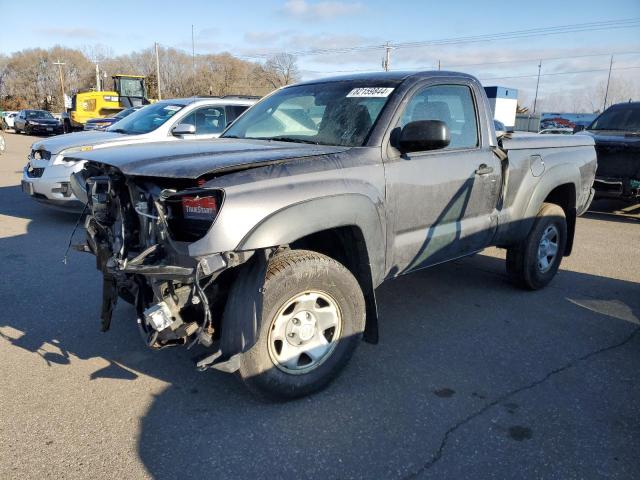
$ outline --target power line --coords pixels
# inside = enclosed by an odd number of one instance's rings
[[[614,20],[548,27],[473,36],[438,39],[421,41],[390,43],[389,45],[397,49],[459,44],[523,38],[545,35],[552,35],[624,28],[640,27],[640,18],[632,18],[630,19]],[[310,56],[341,53],[346,53],[370,50],[377,50],[386,48],[387,44],[376,44],[359,46],[291,51],[285,52],[295,56]],[[251,54],[241,55],[246,58],[266,58],[274,53]]]
[[[629,55],[640,55],[640,50],[633,52],[616,52],[593,54],[559,56],[553,57],[532,58],[517,60],[510,60],[490,62],[459,64],[450,65],[445,63],[441,67],[446,69],[462,67],[470,67],[506,64],[524,63],[544,61],[562,60],[579,58],[598,57],[609,57],[612,55],[618,56]],[[347,73],[370,72],[375,70],[371,68],[361,69],[333,70],[328,71],[310,70],[304,70],[305,72],[315,74]],[[411,66],[406,69],[410,70],[433,69],[437,68],[434,63],[433,65]],[[394,71],[402,70],[402,68],[393,69]]]
[[[498,61],[492,62],[473,63],[450,65],[446,65],[447,68],[454,68],[470,66],[481,66],[503,64],[505,64],[536,62],[540,60],[544,61],[563,60],[568,59],[606,56],[608,57],[612,55],[618,56],[627,55],[640,55],[640,51],[633,52],[619,52],[605,53],[591,54],[575,55],[560,57],[548,57],[513,60]]]
[[[541,77],[548,76],[553,76],[573,74],[593,73],[602,72],[608,72],[609,68],[604,69],[579,70],[569,71],[548,73],[544,73],[540,74]],[[480,77],[479,79],[484,81],[485,80],[511,79],[524,78],[531,78],[538,77],[537,72],[536,74],[522,75],[513,76],[497,77]],[[611,68],[612,71],[625,70],[638,69],[640,66],[630,66],[626,67]]]

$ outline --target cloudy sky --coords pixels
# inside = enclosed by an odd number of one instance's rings
[[[132,1],[110,0],[98,6],[78,9],[77,2],[64,0],[19,2],[0,0],[3,27],[0,37],[0,52],[6,54],[25,48],[48,47],[57,44],[73,47],[102,44],[119,54],[149,47],[155,42],[191,51],[191,29],[194,24],[196,53],[227,52],[253,60],[261,60],[264,54],[281,51],[296,52],[303,79],[352,71],[379,70],[384,50],[378,47],[388,41],[392,44],[423,42],[415,46],[403,46],[392,51],[392,69],[433,69],[440,63],[443,69],[462,70],[476,75],[486,84],[499,84],[519,88],[527,96],[535,87],[538,58],[543,60],[541,89],[573,88],[606,79],[611,53],[615,53],[614,74],[633,80],[640,76],[640,49],[640,23],[616,28],[557,34],[546,32],[519,38],[462,42],[458,39],[492,34],[606,21],[640,19],[640,0],[624,0],[565,2],[538,0],[523,2],[492,1],[372,0],[344,0],[200,1],[196,0],[168,1],[153,0]],[[343,51],[318,52],[326,49]]]

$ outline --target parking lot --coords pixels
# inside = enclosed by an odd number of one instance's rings
[[[640,478],[640,207],[600,201],[578,222],[574,254],[563,262],[560,273],[548,288],[535,292],[518,291],[507,282],[502,251],[496,250],[423,271],[384,285],[378,291],[381,342],[377,345],[362,344],[347,369],[328,389],[312,397],[281,404],[257,401],[233,376],[214,371],[197,373],[186,349],[150,351],[142,344],[128,304],[118,304],[109,333],[99,333],[101,281],[92,256],[71,252],[66,266],[62,260],[77,216],[44,208],[20,192],[20,176],[32,137],[4,133],[8,149],[0,158],[0,376],[0,478],[501,478]]]

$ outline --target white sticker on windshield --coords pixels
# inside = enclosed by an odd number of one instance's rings
[[[166,106],[163,108],[168,111],[172,111],[175,112],[180,110],[181,108],[180,106],[170,105]]]
[[[362,87],[360,88],[355,88],[350,91],[347,97],[388,97],[395,88],[383,87]]]

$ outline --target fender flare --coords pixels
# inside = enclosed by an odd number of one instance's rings
[[[366,195],[349,193],[307,200],[281,209],[270,215],[252,229],[239,244],[238,250],[260,250],[290,244],[308,235],[335,228],[355,226],[360,229],[364,242],[365,253],[368,260],[368,265],[359,265],[359,272],[352,272],[360,284],[365,298],[367,319],[364,338],[368,343],[378,343],[378,318],[375,288],[382,283],[385,274],[386,250],[386,233],[383,220],[376,205]]]
[[[371,276],[374,287],[378,286],[384,277],[386,245],[386,236],[383,222],[376,206],[367,196],[359,194],[341,194],[332,196],[312,199],[288,206],[271,214],[254,227],[239,243],[237,250],[248,251],[276,247],[289,244],[305,236],[334,228],[353,226],[360,228],[364,238],[371,271]]]
[[[563,164],[552,167],[544,173],[537,185],[536,185],[523,214],[522,228],[520,232],[522,239],[526,236],[532,227],[538,212],[545,201],[553,190],[563,185],[570,184],[574,186],[574,192],[578,192],[581,181],[580,172],[576,166],[567,164]],[[568,231],[567,245],[565,251],[565,255],[569,255],[572,249],[576,218],[575,205],[577,199],[574,199],[574,208],[566,212]]]

